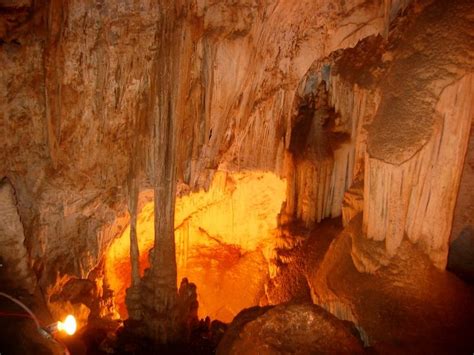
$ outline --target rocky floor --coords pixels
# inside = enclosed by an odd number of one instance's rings
[[[275,286],[271,294],[283,301],[287,301],[290,296],[283,285],[292,285],[291,295],[297,298],[303,299],[309,296],[313,302],[320,305],[341,319],[355,323],[366,346],[366,350],[381,353],[471,353],[474,349],[474,329],[472,325],[474,318],[474,294],[472,285],[466,283],[451,272],[437,270],[431,263],[426,255],[408,241],[403,241],[399,255],[385,261],[385,265],[379,266],[370,273],[358,271],[353,259],[368,264],[374,256],[380,261],[384,248],[383,243],[372,242],[361,245],[360,240],[346,231],[355,230],[349,228],[343,233],[338,219],[325,221],[317,226],[300,246],[283,253],[285,262],[279,269],[278,276],[271,282]]]
[[[380,252],[380,246],[375,242],[369,245],[363,244],[348,229],[343,233],[340,219],[324,220],[310,232],[297,226],[283,230],[281,238],[296,238],[298,243],[289,243],[294,247],[280,249],[277,254],[277,275],[269,282],[266,292],[269,303],[279,306],[258,307],[242,311],[227,328],[220,322],[201,322],[193,331],[190,342],[159,348],[127,331],[119,322],[92,321],[74,336],[53,341],[42,336],[31,319],[25,318],[25,312],[6,299],[0,299],[0,353],[5,354],[62,354],[66,345],[71,354],[153,354],[157,351],[164,354],[223,354],[348,353],[430,353],[434,354],[471,353],[474,349],[474,331],[472,324],[474,317],[474,292],[472,287],[450,272],[443,272],[433,267],[428,258],[407,240],[402,243],[403,252],[369,274],[360,272],[353,260],[355,254],[359,263],[370,263],[370,257]],[[52,322],[39,297],[8,290],[34,310],[43,326]]]

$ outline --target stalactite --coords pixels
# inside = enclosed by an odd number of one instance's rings
[[[347,164],[348,169],[345,173],[350,181],[364,178],[363,177],[365,153],[367,144],[367,132],[365,126],[370,123],[376,112],[380,99],[380,93],[375,89],[371,87],[365,87],[344,78],[338,73],[337,68],[331,72],[329,94],[329,103],[339,115],[339,119],[340,130],[349,133],[351,138],[350,144],[340,148],[348,149]]]
[[[354,144],[349,135],[347,127],[351,127],[351,119],[341,120],[329,102],[329,97],[325,82],[321,81],[314,96],[306,99],[309,103],[304,104],[300,116],[299,121],[293,130],[290,159],[294,160],[293,167],[287,167],[287,169],[296,171],[291,173],[289,181],[289,200],[287,208],[287,213],[293,214],[298,220],[303,221],[306,227],[311,227],[314,223],[318,223],[325,218],[339,216],[345,191],[350,187],[353,178],[354,162]]]
[[[355,181],[363,181],[365,152],[367,145],[367,132],[366,125],[372,121],[380,101],[380,93],[375,84],[378,77],[349,71],[347,67],[353,65],[355,58],[363,57],[360,49],[356,49],[356,55],[349,50],[338,57],[330,64],[315,62],[300,86],[299,95],[305,100],[315,100],[314,124],[320,124],[318,136],[314,144],[318,144],[320,153],[326,148],[326,156],[315,156],[303,159],[298,158],[303,147],[291,147],[286,169],[289,183],[286,211],[287,216],[294,216],[309,227],[325,218],[341,216],[344,197]],[[373,37],[365,41],[361,48],[369,48],[378,53],[381,39]],[[301,123],[297,123],[292,130],[292,139],[297,139]],[[300,117],[308,104],[303,102],[300,108]],[[306,127],[302,131],[310,129]]]
[[[43,64],[45,72],[44,81],[45,112],[47,124],[47,133],[49,153],[53,167],[57,168],[60,153],[59,149],[61,125],[61,80],[59,79],[61,76],[62,64],[57,55],[60,50],[64,22],[68,11],[67,2],[61,2],[57,0],[52,0],[49,5],[49,11],[47,19],[48,46],[46,47]]]

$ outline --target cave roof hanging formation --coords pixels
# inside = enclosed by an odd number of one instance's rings
[[[473,353],[474,311],[474,156],[474,3],[470,0],[263,0],[48,0],[0,0],[0,130],[3,144],[0,159],[0,292],[13,295],[33,309],[41,323],[50,324],[73,313],[79,324],[78,334],[64,340],[65,346],[110,352],[197,351],[222,354],[283,353]],[[36,346],[55,354],[62,345],[47,338],[5,298],[0,300],[0,354],[8,348],[27,354]]]

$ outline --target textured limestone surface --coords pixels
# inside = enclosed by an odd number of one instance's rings
[[[7,178],[0,181],[0,243],[1,247],[0,252],[0,280],[3,280],[2,288],[14,288],[25,289],[32,293],[34,292],[36,285],[36,278],[31,269],[31,265],[29,265],[27,251],[24,244],[25,237],[23,228],[17,208],[17,203],[13,189]],[[14,274],[14,277],[8,277]]]
[[[127,211],[128,177],[140,171],[139,188],[151,187],[153,173],[151,135],[152,122],[159,112],[157,97],[168,97],[177,119],[177,177],[192,188],[208,187],[216,169],[258,169],[282,173],[285,147],[289,144],[293,99],[300,81],[312,63],[337,49],[355,45],[359,39],[374,34],[387,32],[389,22],[406,2],[392,1],[377,2],[360,0],[331,2],[317,1],[270,1],[188,2],[133,0],[87,2],[76,0],[46,2],[16,1],[3,2],[0,54],[0,121],[4,146],[1,152],[0,176],[8,176],[16,191],[19,211],[25,230],[25,244],[40,285],[46,291],[64,275],[86,279],[100,263],[108,244],[125,229],[129,219]],[[163,83],[159,73],[159,48],[167,48],[167,53],[180,53],[176,58],[179,70]],[[164,37],[158,20],[163,9],[169,9],[181,28]]]
[[[472,4],[468,1],[456,1],[452,2],[434,2],[414,20],[407,24],[397,46],[401,49],[393,54],[393,62],[382,85],[382,101],[369,133],[369,153],[373,157],[391,164],[398,165],[413,157],[429,141],[438,122],[440,113],[433,111],[440,96],[445,89],[473,70],[474,52],[472,41],[473,30],[472,23]]]
[[[446,265],[454,210],[466,153],[474,107],[471,99],[473,94],[474,48],[472,40],[473,28],[472,14],[474,10],[470,2],[459,1],[454,3],[436,2],[428,6],[421,14],[406,25],[407,29],[394,43],[393,63],[388,69],[381,88],[382,100],[368,132],[368,144],[365,170],[364,211],[364,231],[369,239],[385,241],[387,252],[394,256],[404,236],[421,246],[439,268],[444,269]]]
[[[320,307],[310,304],[284,304],[268,308],[246,310],[237,316],[218,347],[217,354],[289,354],[332,353],[345,353],[360,354],[364,353],[362,343],[351,331],[350,323],[341,321]]]
[[[82,316],[113,314],[112,290],[123,314],[125,291],[133,271],[134,286],[145,265],[155,264],[155,276],[163,276],[163,292],[150,291],[150,304],[157,298],[163,314],[177,296],[176,277],[189,276],[203,286],[206,312],[229,321],[242,307],[311,297],[338,316],[356,322],[382,350],[395,350],[398,338],[408,350],[422,330],[436,338],[442,328],[449,335],[439,341],[449,345],[465,318],[454,303],[469,304],[464,287],[439,270],[446,267],[450,240],[459,241],[461,253],[451,253],[462,265],[472,226],[472,134],[474,79],[474,7],[471,0],[433,1],[373,0],[292,0],[160,1],[0,0],[0,155],[0,178],[10,182],[0,188],[2,254],[5,249],[29,289],[38,284],[55,316],[70,310]],[[322,261],[335,229],[325,230],[325,219],[342,215],[347,237],[339,238]],[[307,261],[299,260],[305,255],[288,251],[300,244],[313,247]],[[409,331],[424,319],[434,322],[411,337]],[[314,232],[292,235],[291,228],[299,222]],[[77,289],[98,297],[98,304],[75,296]],[[133,269],[128,263],[129,234],[132,241]],[[384,299],[371,311],[368,300]],[[396,320],[391,324],[373,322],[376,318]],[[147,254],[156,241],[157,258]],[[438,326],[439,317],[447,317],[446,327]],[[233,286],[246,289],[240,299]],[[160,233],[141,233],[140,224],[147,225],[146,230]],[[245,280],[253,272],[252,283]],[[301,291],[288,290],[290,284]]]
[[[426,255],[407,240],[403,241],[398,254],[387,266],[381,266],[372,274],[359,272],[353,256],[355,240],[360,227],[355,226],[348,231],[343,232],[334,240],[324,258],[319,269],[309,279],[313,301],[340,318],[352,321],[365,336],[365,342],[381,353],[418,352],[429,352],[440,353],[473,351],[471,339],[474,334],[471,325],[474,314],[472,289],[452,274],[437,270]],[[371,254],[366,257],[383,261],[385,250],[383,243],[371,241]],[[351,223],[361,223],[360,216]]]

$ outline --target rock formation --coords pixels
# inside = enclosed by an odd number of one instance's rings
[[[268,309],[248,309],[239,314],[231,325],[225,336],[218,347],[217,354],[281,354],[290,353],[299,354],[322,353],[351,353],[358,354],[364,352],[360,341],[351,332],[350,324],[345,324],[318,306],[307,304],[293,304],[288,305],[281,305]]]
[[[16,190],[28,244],[32,241],[29,252],[43,289],[56,282],[58,275],[64,274],[84,278],[98,263],[111,240],[122,232],[129,220],[127,213],[128,190],[127,183],[132,160],[149,161],[152,152],[150,140],[145,139],[150,131],[154,107],[152,100],[162,91],[161,82],[152,84],[160,66],[154,64],[161,36],[160,14],[169,4],[149,1],[116,3],[105,1],[93,3],[72,0],[45,3],[10,1],[3,29],[1,59],[2,119],[5,141],[0,172],[2,176],[8,176]],[[183,2],[176,5],[175,13],[182,30],[175,37],[164,38],[179,54],[179,77],[170,77],[176,95],[170,93],[170,104],[178,110],[177,177],[192,188],[208,187],[216,169],[258,169],[282,173],[285,147],[289,144],[291,113],[294,95],[300,81],[312,63],[337,49],[355,45],[358,40],[371,34],[386,32],[390,21],[404,3],[393,1],[379,4],[356,0],[321,6],[317,3],[271,2],[263,4],[253,1],[217,4]],[[151,188],[152,176],[150,166],[146,164],[140,188]]]
[[[269,265],[273,257],[273,249],[281,245],[281,239],[277,237],[277,217],[285,197],[286,182],[269,173],[249,172],[235,174],[219,172],[215,175],[208,191],[187,192],[176,197],[175,232],[178,279],[187,278],[197,285],[199,292],[199,313],[201,317],[209,316],[213,319],[230,322],[241,309],[255,305],[264,293],[264,285],[270,271]],[[118,310],[123,318],[127,316],[124,304],[124,291],[131,284],[129,257],[129,235],[132,228],[127,228],[111,245],[107,252],[104,271],[115,292],[114,298]],[[153,246],[154,225],[153,190],[145,190],[140,194],[138,206],[137,235],[140,247],[140,273],[149,266],[147,254]],[[249,280],[249,272],[253,276]]]
[[[11,287],[24,289],[30,292],[34,291],[36,284],[36,279],[28,262],[27,251],[24,244],[25,237],[23,228],[17,208],[17,203],[13,189],[8,179],[4,178],[0,183],[0,242],[2,246],[0,253],[0,271],[1,275],[0,280],[12,282]],[[14,279],[7,277],[9,275],[15,275]]]
[[[85,322],[90,318],[128,317],[136,332],[163,344],[190,336],[189,329],[200,316],[210,315],[229,322],[242,308],[291,301],[313,301],[338,317],[355,323],[364,342],[382,351],[394,351],[398,340],[409,351],[423,332],[436,338],[442,328],[448,335],[438,340],[447,352],[454,342],[450,335],[469,322],[469,290],[443,270],[447,267],[470,280],[472,228],[472,128],[474,84],[474,7],[471,0],[306,0],[220,0],[100,0],[0,1],[0,130],[3,140],[0,159],[0,265],[5,285],[42,296],[54,317],[60,317],[72,310]],[[294,312],[276,307],[256,319],[253,330],[259,331],[269,316],[291,318]],[[426,318],[430,322],[412,335],[397,328],[409,327]],[[467,308],[464,316],[453,303],[458,301]],[[439,345],[436,341],[422,348],[427,351]],[[252,340],[248,333],[242,333],[245,345]],[[447,317],[446,328],[435,317]],[[206,314],[197,311],[198,297]],[[448,291],[432,286],[439,282]]]
[[[393,63],[382,86],[382,101],[369,131],[365,175],[364,214],[364,230],[369,238],[376,240],[385,240],[388,253],[394,255],[405,233],[412,242],[419,243],[439,268],[445,268],[456,197],[459,186],[474,108],[470,99],[474,90],[472,78],[474,48],[471,40],[472,23],[466,15],[472,8],[469,3],[459,2],[449,5],[438,3],[429,7],[411,24],[395,46],[401,49],[395,52]],[[429,59],[425,60],[417,57],[420,52]],[[448,48],[453,45],[457,47],[455,51]],[[405,82],[403,86],[396,86],[401,81]],[[434,47],[427,43],[438,43]]]
[[[139,260],[139,248],[137,236],[137,215],[138,193],[138,188],[136,180],[132,177],[130,184],[129,212],[130,216],[130,233],[129,231],[130,239],[130,250],[129,248],[131,276],[130,286],[127,290],[127,306],[130,319],[142,319],[140,303],[140,289],[139,291],[140,283]]]
[[[180,57],[178,52],[173,51],[174,46],[167,46],[166,38],[175,38],[176,33],[180,34],[180,26],[175,23],[176,12],[171,2],[165,5],[165,11],[161,13],[160,28],[161,40],[159,44],[154,65],[157,67],[156,76],[152,78],[152,87],[163,86],[153,99],[155,103],[154,114],[151,167],[153,172],[155,216],[154,221],[154,247],[151,259],[151,267],[143,282],[141,299],[143,310],[142,318],[147,326],[147,331],[150,337],[162,343],[172,342],[177,339],[178,328],[176,323],[177,293],[177,282],[176,259],[174,235],[174,218],[176,191],[176,166],[177,112],[172,100],[176,94],[172,79],[178,71],[176,59]]]
[[[381,353],[422,351],[440,353],[469,351],[471,345],[468,339],[474,335],[469,325],[474,316],[472,305],[473,294],[470,288],[453,275],[439,270],[433,265],[431,260],[418,248],[405,239],[401,243],[398,254],[391,258],[384,253],[384,243],[361,238],[357,240],[362,221],[360,214],[346,230],[333,241],[318,270],[308,277],[313,301],[341,319],[353,322],[358,329],[365,343]],[[355,243],[361,248],[360,243],[366,243],[363,247],[366,254],[356,253],[359,260],[365,257],[364,264],[365,268],[375,262],[377,271],[370,273],[360,273],[354,254]],[[381,261],[386,265],[380,266]]]

